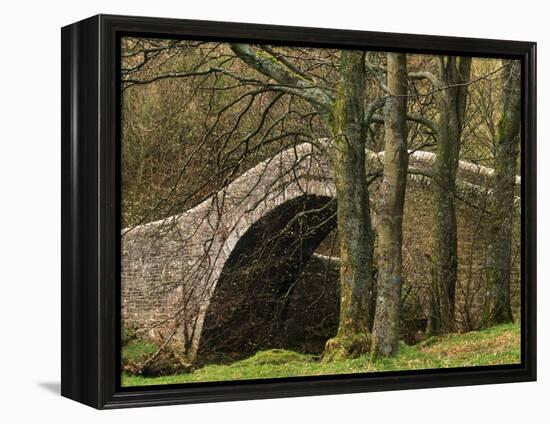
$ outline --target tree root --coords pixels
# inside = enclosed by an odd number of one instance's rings
[[[356,333],[351,335],[341,336],[337,336],[328,340],[326,343],[322,359],[323,362],[330,362],[345,359],[356,358],[370,351],[371,343],[371,336],[364,333]]]

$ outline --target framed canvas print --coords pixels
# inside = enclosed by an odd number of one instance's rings
[[[535,43],[215,22],[99,15],[62,28],[62,395],[97,408],[107,408],[525,381],[536,380],[536,212]]]

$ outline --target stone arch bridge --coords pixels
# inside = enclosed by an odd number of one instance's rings
[[[335,189],[329,162],[313,145],[305,143],[288,149],[260,163],[237,178],[222,190],[191,209],[165,219],[122,230],[122,323],[143,336],[159,339],[164,343],[177,343],[190,361],[200,361],[209,356],[278,345],[278,337],[288,336],[289,329],[277,326],[296,309],[296,299],[307,298],[307,309],[330,306],[337,317],[337,296],[325,296],[324,303],[312,298],[309,289],[307,295],[293,292],[304,267],[314,255],[314,251],[335,227]],[[459,169],[460,190],[474,196],[487,195],[493,170],[461,161]],[[432,181],[427,176],[436,156],[427,152],[415,152],[410,155],[410,183],[426,187]],[[367,152],[368,170],[381,170],[383,153]],[[323,321],[323,310],[311,311],[317,321]],[[373,208],[376,212],[376,199],[373,195]]]

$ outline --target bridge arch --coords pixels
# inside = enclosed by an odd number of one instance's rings
[[[258,234],[269,227],[274,231],[281,231],[292,218],[282,219],[302,212],[282,239],[292,240],[290,235],[298,226],[319,225],[319,219],[328,220],[313,234],[307,235],[300,245],[308,251],[318,244],[335,225],[335,191],[328,164],[309,143],[286,150],[259,164],[239,177],[222,190],[192,209],[175,216],[123,231],[122,246],[122,282],[123,318],[146,330],[151,337],[173,338],[181,343],[189,360],[196,360],[208,311],[216,310],[210,306],[221,278],[227,286],[228,277],[237,262],[257,248],[249,249],[253,240],[259,240]],[[269,248],[279,252],[279,257],[289,254],[283,250],[284,243],[268,243]],[[283,265],[270,268],[282,273]],[[270,236],[265,232],[261,235],[264,241]],[[296,263],[296,257],[291,255],[290,263]]]
[[[204,319],[198,356],[202,358],[227,357],[237,358],[262,349],[292,345],[291,333],[287,323],[293,321],[292,313],[299,313],[307,303],[307,299],[319,293],[319,288],[311,287],[303,296],[294,292],[303,287],[297,281],[318,246],[336,226],[336,201],[333,197],[304,194],[286,201],[265,214],[247,229],[233,248],[214,287]],[[339,296],[332,296],[330,300],[337,300]],[[299,297],[304,302],[296,302]]]

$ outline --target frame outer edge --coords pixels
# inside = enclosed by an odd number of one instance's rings
[[[526,362],[530,381],[537,381],[537,254],[537,129],[537,44],[534,42],[529,45],[525,63],[527,77],[525,78],[527,100],[524,109],[525,116],[524,123],[524,132],[526,153],[525,158],[526,162],[525,171],[527,186],[525,192],[526,215],[524,221],[526,236],[524,242],[526,246],[526,255],[523,259],[525,263],[526,271],[524,275],[526,292],[526,316],[523,321],[526,326]]]
[[[524,346],[527,357],[521,368],[501,369],[438,370],[414,375],[383,375],[371,377],[292,381],[271,381],[242,385],[198,387],[156,387],[151,390],[121,391],[119,387],[115,353],[118,346],[117,293],[118,251],[117,194],[118,174],[117,163],[116,83],[117,65],[115,59],[117,32],[160,32],[177,36],[188,33],[194,36],[276,40],[294,39],[299,43],[315,44],[302,28],[264,25],[104,15],[97,15],[62,29],[62,299],[62,395],[98,409],[315,395],[529,381],[536,380],[536,256],[525,260],[525,286],[528,290],[524,299],[529,307],[523,321],[527,328]],[[530,150],[524,157],[524,169],[529,185],[525,191],[528,201],[525,226],[528,256],[536,254],[536,117],[536,43],[525,42],[306,28],[313,35],[326,37],[328,44],[387,46],[387,50],[408,49],[416,41],[418,50],[444,49],[474,56],[480,54],[524,56],[527,73],[524,136]]]
[[[101,407],[100,362],[98,350],[102,340],[97,326],[101,318],[99,295],[98,248],[97,213],[98,209],[97,164],[97,152],[99,83],[97,75],[97,66],[99,55],[97,30],[99,17],[95,16],[62,28],[62,89],[61,132],[62,174],[61,178],[62,200],[61,238],[62,242],[61,289],[62,352],[61,395],[96,408]]]

